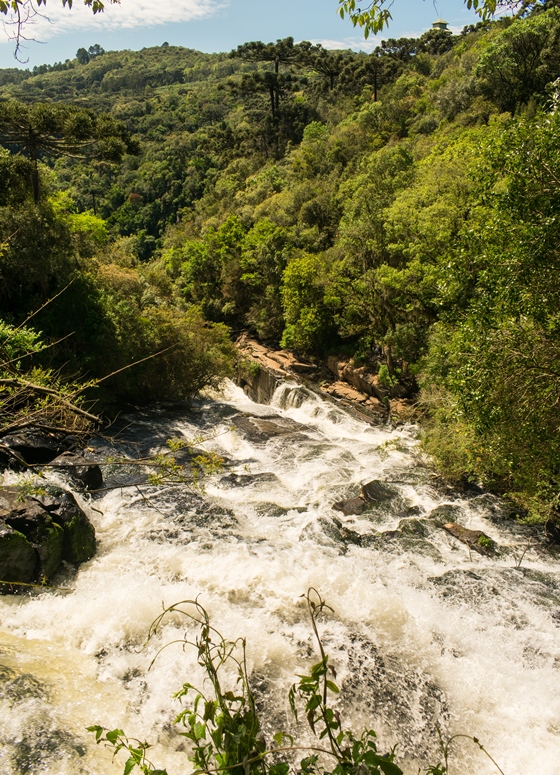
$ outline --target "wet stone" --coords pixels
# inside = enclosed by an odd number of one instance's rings
[[[378,551],[383,551],[392,554],[403,554],[418,555],[428,557],[437,562],[442,560],[441,554],[435,545],[418,533],[415,533],[413,529],[405,531],[398,529],[384,531],[368,535],[362,537],[362,546],[367,546]]]
[[[77,565],[90,559],[94,556],[96,549],[96,540],[94,528],[88,518],[80,508],[72,494],[56,487],[48,487],[46,496],[38,496],[37,500],[49,513],[52,517],[53,521],[62,526],[64,533],[62,559],[72,564]]]
[[[476,572],[472,570],[457,569],[448,571],[440,576],[427,579],[439,590],[442,596],[467,604],[476,609],[484,605],[491,605],[498,608],[504,615],[516,625],[523,620],[514,613],[523,601],[549,609],[552,617],[560,606],[560,580],[556,575],[525,569],[504,568],[500,569],[486,568],[479,568]]]
[[[0,581],[29,583],[34,580],[37,561],[34,549],[23,534],[3,524],[0,528]],[[4,591],[0,586],[0,592]]]
[[[52,461],[52,466],[56,468],[64,470],[78,486],[89,491],[98,490],[103,487],[103,476],[99,464],[95,461],[89,460],[82,452],[77,454],[73,453],[65,453]]]
[[[464,511],[458,506],[449,504],[445,504],[433,509],[428,515],[428,519],[433,520],[437,527],[442,527],[446,523],[455,522],[462,517]]]
[[[492,539],[480,530],[472,530],[456,523],[446,523],[441,526],[447,532],[460,541],[476,551],[480,554],[488,555],[494,552],[496,547]]]
[[[96,549],[95,529],[79,507],[73,495],[57,487],[47,487],[45,494],[21,498],[18,489],[5,489],[0,491],[0,579],[25,583],[41,580],[49,580],[56,574],[63,560],[77,565],[92,557]]]
[[[469,501],[469,507],[475,511],[482,514],[484,517],[496,522],[514,519],[516,515],[515,509],[503,500],[489,493],[476,496]]]
[[[368,505],[364,499],[359,497],[343,500],[334,503],[332,507],[334,510],[342,512],[346,516],[362,514],[368,507]]]
[[[404,535],[408,535],[420,538],[425,538],[429,536],[431,532],[431,526],[428,520],[424,520],[411,518],[409,519],[404,519],[399,522],[398,529]]]
[[[12,450],[29,465],[49,463],[62,453],[66,451],[75,449],[79,443],[79,439],[70,435],[58,433],[46,433],[35,431],[28,431],[6,436],[2,440],[2,444]]]
[[[399,493],[396,489],[387,485],[381,481],[377,480],[374,480],[361,486],[360,491],[360,495],[367,503],[378,504],[393,498]]]
[[[301,432],[307,430],[306,426],[288,418],[277,416],[273,418],[239,414],[232,418],[232,423],[249,441],[257,443],[263,443],[274,437],[285,436],[302,433]]]
[[[33,775],[40,772],[46,772],[62,758],[75,763],[76,771],[80,771],[78,760],[87,753],[84,744],[76,738],[64,730],[58,729],[49,729],[44,726],[33,725],[23,732],[21,739],[9,741],[6,747],[12,754],[12,760],[15,767],[15,773],[23,775]]]
[[[437,754],[439,743],[436,728],[446,722],[450,716],[444,692],[437,684],[433,677],[418,667],[411,666],[397,654],[383,651],[363,633],[349,633],[343,654],[337,655],[342,661],[345,653],[346,669],[340,695],[344,710],[350,711],[358,706],[362,707],[370,718],[382,718],[392,727],[407,730],[399,746],[400,755],[427,756],[432,760]]]
[[[44,700],[48,699],[49,693],[47,687],[33,675],[25,673],[19,675],[13,670],[4,666],[0,665],[0,699],[6,699],[12,704],[20,703],[32,699],[40,699]]]
[[[219,482],[220,486],[228,489],[263,484],[271,484],[278,485],[281,483],[275,474],[267,472],[262,473],[250,474],[238,474],[232,473],[222,477]]]

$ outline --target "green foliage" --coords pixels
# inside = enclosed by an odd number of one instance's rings
[[[447,282],[455,287],[456,298],[461,298],[461,314],[450,308],[447,325],[434,332],[430,354],[426,364],[424,381],[427,391],[438,385],[449,393],[449,419],[468,436],[469,461],[464,469],[471,476],[494,484],[534,513],[537,502],[542,520],[554,515],[558,507],[558,383],[557,379],[559,295],[553,277],[557,270],[557,186],[554,182],[560,172],[557,139],[560,126],[557,113],[519,120],[491,138],[484,152],[480,195],[484,204],[455,255],[445,268]]]
[[[392,3],[387,0],[373,0],[364,8],[354,0],[338,0],[339,6],[338,11],[341,18],[348,17],[355,27],[361,27],[366,40],[372,32],[375,36],[389,26],[392,19],[391,9]],[[483,20],[487,20],[494,16],[498,11],[505,9],[517,10],[519,6],[518,0],[465,0],[465,5],[476,12]],[[529,9],[540,8],[542,4],[541,0],[528,0],[521,5],[521,13],[527,13]]]
[[[544,99],[546,85],[556,77],[560,63],[560,13],[556,7],[532,17],[519,20],[495,36],[480,58],[475,71],[480,80],[483,92],[503,110],[513,112],[521,105],[528,103],[533,98]]]
[[[175,721],[184,729],[181,733],[193,746],[189,757],[197,771],[208,773],[224,769],[238,775],[286,775],[292,769],[284,754],[301,749],[290,735],[280,732],[273,736],[275,746],[268,751],[261,730],[247,669],[245,640],[228,641],[211,625],[206,610],[196,601],[185,601],[166,609],[151,626],[149,638],[155,635],[163,619],[170,613],[181,613],[200,627],[200,635],[192,642],[185,636],[185,644],[196,648],[199,662],[206,675],[210,689],[200,690],[187,682],[174,696],[179,699],[193,697],[190,706],[179,713]],[[290,689],[289,700],[296,722],[298,717],[297,704],[302,700],[310,729],[320,742],[308,748],[309,755],[301,760],[295,771],[312,774],[325,771],[324,755],[335,763],[327,771],[333,775],[343,775],[359,768],[372,775],[402,775],[402,771],[394,762],[394,753],[380,755],[377,750],[376,735],[372,730],[365,730],[359,738],[343,728],[340,713],[331,707],[330,694],[339,694],[339,688],[328,676],[332,673],[317,630],[317,619],[327,607],[320,597],[314,602],[315,590],[310,590],[307,599],[311,620],[321,654],[321,660]],[[96,735],[96,741],[110,744],[116,754],[125,748],[129,755],[124,769],[126,775],[137,765],[142,773],[154,775],[161,772],[144,756],[149,744],[127,738],[122,730],[107,730],[98,725],[87,728]],[[223,672],[232,668],[236,677],[232,688],[225,688]]]
[[[324,276],[324,266],[320,255],[302,253],[291,260],[283,274],[282,291],[282,300],[286,324],[280,345],[304,353],[324,351],[331,343],[331,337],[334,332],[334,322],[325,301]]]
[[[83,393],[91,384],[65,381],[51,370],[33,364],[33,356],[45,350],[40,333],[26,325],[13,326],[0,319],[0,438],[24,428],[47,428],[52,431],[58,431],[79,433],[88,430],[98,419],[83,408]],[[18,455],[5,448],[6,453],[21,463]]]
[[[35,201],[39,201],[40,196],[38,160],[42,154],[74,156],[85,153],[95,146],[96,153],[99,158],[112,162],[120,162],[125,153],[137,153],[137,147],[131,140],[124,125],[108,115],[99,115],[90,110],[71,106],[40,103],[29,105],[13,100],[0,102],[0,143],[21,148],[27,155],[30,163],[31,179]]]
[[[385,387],[389,388],[397,383],[397,379],[396,379],[390,375],[389,370],[386,364],[381,364],[379,368],[378,375],[378,379],[380,384]]]

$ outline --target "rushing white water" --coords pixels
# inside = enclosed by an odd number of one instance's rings
[[[171,696],[186,681],[203,682],[194,654],[176,645],[164,650],[148,673],[149,662],[162,644],[182,636],[184,624],[172,618],[157,638],[141,651],[150,624],[165,605],[197,596],[226,637],[246,636],[256,692],[265,711],[267,731],[289,726],[286,692],[296,673],[317,659],[302,595],[315,586],[335,612],[319,624],[328,654],[338,670],[342,709],[355,729],[363,724],[377,729],[383,751],[398,743],[399,762],[407,774],[437,757],[437,724],[448,734],[459,732],[478,736],[507,775],[559,775],[560,769],[560,578],[558,561],[532,549],[516,569],[523,539],[500,515],[499,503],[487,496],[463,498],[440,492],[418,456],[413,428],[393,430],[367,426],[295,385],[280,386],[270,407],[253,404],[239,389],[229,385],[226,396],[201,399],[192,410],[154,411],[138,415],[120,437],[144,452],[161,448],[167,438],[213,434],[203,447],[227,458],[226,470],[211,477],[202,496],[178,486],[114,488],[84,505],[97,529],[99,553],[77,571],[58,580],[73,591],[0,598],[0,768],[1,775],[109,775],[123,770],[84,728],[97,723],[154,743],[151,759],[174,775],[190,771],[182,741],[172,722],[180,706]],[[513,545],[495,558],[473,554],[424,517],[441,504],[452,504],[454,518],[465,526],[483,530],[501,545]],[[360,516],[345,518],[331,508],[334,501],[357,494],[360,483],[381,479],[394,489],[394,497]],[[481,775],[496,771],[475,745],[456,745],[452,771],[458,775]],[[296,421],[289,433],[258,433],[247,416]]]

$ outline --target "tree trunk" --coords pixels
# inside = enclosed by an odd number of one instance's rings
[[[34,200],[36,204],[39,202],[40,196],[39,179],[37,155],[37,148],[31,143],[28,148],[29,158],[31,162],[31,176]]]

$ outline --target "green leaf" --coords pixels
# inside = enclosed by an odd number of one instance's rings
[[[99,743],[103,734],[104,730],[104,728],[98,725],[92,725],[94,726],[87,727],[87,731],[91,732],[95,732],[96,738],[96,743]]]
[[[117,729],[107,732],[106,737],[107,741],[112,742],[114,745],[119,737],[124,737],[124,733],[123,730]]]
[[[132,757],[130,757],[125,763],[123,775],[129,775],[129,773],[133,770],[136,765],[136,760]]]
[[[382,758],[379,759],[378,765],[385,775],[403,775],[403,771],[394,763]]]

